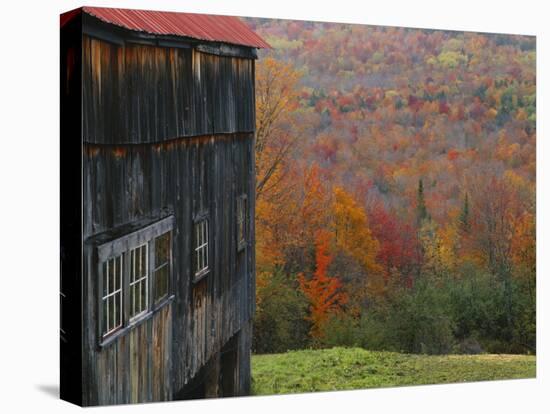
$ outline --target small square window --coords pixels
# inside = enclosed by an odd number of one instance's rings
[[[194,230],[195,246],[194,251],[195,273],[196,278],[206,274],[209,270],[209,251],[208,218],[203,218],[196,221],[194,225]]]
[[[247,197],[243,194],[237,198],[236,220],[237,224],[237,247],[239,251],[244,250],[247,244],[247,213],[248,209],[247,202]]]
[[[115,331],[122,326],[122,309],[123,311],[122,302],[123,264],[123,256],[122,254],[106,261],[104,265],[103,274],[103,291],[102,295],[103,317],[103,335],[104,337]]]

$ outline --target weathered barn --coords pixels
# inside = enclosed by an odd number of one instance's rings
[[[254,136],[255,124],[254,69],[256,49],[269,46],[236,17],[84,7],[61,16],[61,187],[62,300],[61,397],[83,405],[119,404],[202,397],[244,395],[250,390],[251,320],[255,305],[254,240]]]

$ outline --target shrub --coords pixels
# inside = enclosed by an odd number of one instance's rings
[[[346,314],[339,314],[337,315],[332,315],[324,325],[321,334],[318,345],[329,348],[338,346],[355,347],[360,346],[361,342],[360,337],[360,328],[358,322],[352,317]]]
[[[308,302],[299,289],[295,277],[287,276],[278,270],[273,273],[261,275],[262,282],[257,289],[258,304],[254,320],[252,348],[254,353],[275,353],[304,348],[309,345],[308,331],[310,330],[310,325],[306,320]]]
[[[375,302],[362,318],[360,333],[363,347],[368,349],[391,350],[401,352],[435,354],[449,353],[455,343],[453,333],[454,323],[448,310],[448,298],[446,292],[432,285],[427,281],[417,282],[413,289],[400,288],[390,294],[387,303]]]

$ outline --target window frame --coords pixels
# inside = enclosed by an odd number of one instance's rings
[[[150,304],[153,308],[162,307],[165,302],[173,296],[172,289],[173,283],[172,279],[173,271],[173,230],[169,230],[153,238],[152,242],[154,247],[150,260],[152,300]],[[159,266],[156,262],[156,245],[157,239],[168,233],[169,235],[169,251],[168,262]],[[156,299],[156,272],[166,265],[168,267],[168,271],[166,293],[162,296]]]
[[[113,235],[102,235],[101,240],[97,241],[95,266],[97,270],[97,337],[100,348],[106,346],[135,327],[140,324],[174,299],[173,286],[173,238],[175,219],[172,215],[159,220],[137,223],[119,230]],[[121,255],[123,270],[121,289],[122,299],[122,324],[115,330],[106,332],[103,325],[103,275],[106,262]],[[130,279],[131,265],[130,261],[131,251],[146,245],[146,261],[147,305],[143,311],[135,315],[131,315],[131,292]],[[169,260],[169,272],[167,280],[167,294],[158,301],[154,302],[154,286],[152,277],[155,267],[155,239],[170,231]]]
[[[248,198],[246,192],[237,196],[236,201],[236,235],[237,251],[241,252],[247,249],[248,243],[249,228],[248,219]],[[242,239],[239,238],[239,228],[241,217],[242,219],[242,226],[243,230]]]
[[[132,302],[128,316],[130,324],[142,318],[145,314],[149,312],[150,308],[151,275],[150,258],[149,259],[151,240],[138,246],[132,248],[128,251],[130,267],[129,267],[128,271],[131,277],[129,279],[128,289],[129,301]],[[136,271],[135,259],[132,255],[137,251],[145,247],[145,274],[141,274],[137,276],[131,274]],[[135,303],[136,298],[135,293],[137,284],[141,285],[139,289],[142,289],[145,283],[145,307],[138,312],[134,313],[136,308]],[[140,294],[139,298],[140,302],[142,298]]]
[[[116,276],[117,261],[120,257],[120,269],[118,269],[119,273],[120,283],[119,289],[109,290],[105,293],[103,287],[103,273],[101,277],[101,290],[99,290],[100,305],[101,313],[100,312],[101,318],[98,322],[99,324],[103,324],[103,309],[104,303],[107,299],[107,310],[109,310],[109,299],[118,296],[120,297],[120,309],[118,309],[120,323],[109,330],[109,321],[107,324],[107,329],[101,328],[102,334],[102,338],[107,338],[113,335],[123,327],[124,323],[125,306],[124,305],[124,282],[125,256],[125,252],[112,256],[100,264],[102,270],[107,269],[106,279],[109,287],[109,263],[114,260],[115,278]],[[114,308],[113,316],[116,314],[116,305]],[[109,312],[106,317],[109,319]]]
[[[192,258],[191,263],[192,267],[193,283],[197,283],[209,274],[211,271],[212,258],[211,254],[211,225],[208,211],[202,211],[193,217],[192,236],[192,241],[191,252]],[[206,222],[206,243],[204,243],[200,246],[197,245],[198,240],[197,236],[196,227],[202,222]],[[206,260],[207,266],[197,270],[198,263],[197,260],[197,250],[206,245]]]

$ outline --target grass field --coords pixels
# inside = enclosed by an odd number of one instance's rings
[[[334,348],[323,350],[313,350],[291,351],[283,354],[261,355],[252,355],[253,394],[258,395],[281,394],[320,391],[341,390],[410,385],[465,382],[504,379],[534,378],[536,374],[535,356],[513,355],[456,355],[438,356],[414,355],[386,352],[375,352],[357,348]]]

